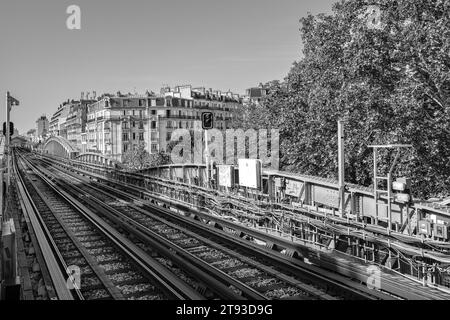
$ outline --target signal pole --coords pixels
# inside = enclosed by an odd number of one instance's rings
[[[214,128],[213,121],[214,123],[213,117],[213,113],[211,112],[203,112],[202,115],[202,128],[205,132],[205,152],[206,152],[205,156],[206,168],[206,172],[207,188],[211,187],[210,186],[209,161],[210,157],[208,145],[208,130]]]
[[[344,218],[345,204],[345,174],[344,141],[344,123],[341,119],[338,122],[338,166],[339,196],[339,206],[340,216]]]
[[[206,175],[207,187],[208,189],[210,185],[210,181],[209,164],[209,160],[210,154],[209,156],[208,138],[208,129],[206,129],[204,130],[205,134],[205,153],[206,171]]]
[[[7,169],[7,174],[6,193],[8,193],[10,184],[11,169],[10,160],[10,152],[9,148],[10,140],[10,111],[11,107],[10,102],[10,93],[9,90],[6,94],[6,135],[4,155],[6,155]]]

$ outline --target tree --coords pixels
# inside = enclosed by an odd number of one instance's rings
[[[301,33],[304,47],[302,56],[293,66],[283,84],[271,82],[268,99],[259,106],[249,106],[245,111],[248,115],[243,125],[254,127],[274,127],[280,129],[280,152],[282,169],[328,177],[337,177],[337,119],[344,119],[348,121],[346,125],[346,181],[366,185],[372,183],[372,150],[366,147],[371,144],[394,143],[412,143],[410,156],[401,160],[400,171],[413,179],[414,190],[417,196],[425,197],[450,194],[450,2],[442,0],[427,1],[387,0],[376,1],[381,13],[381,25],[373,29],[366,14],[369,8],[364,0],[348,0],[335,4],[332,15],[309,15],[301,20]],[[388,159],[384,159],[381,169],[386,169]]]
[[[147,168],[159,166],[169,164],[171,163],[170,156],[164,152],[160,152],[155,154],[149,154],[145,148],[145,143],[141,142],[135,147],[130,149],[124,154],[122,162],[127,169],[135,171],[140,170]]]

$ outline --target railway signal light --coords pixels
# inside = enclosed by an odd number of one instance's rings
[[[213,113],[211,112],[203,112],[202,115],[202,128],[205,130],[213,129]]]
[[[14,123],[12,122],[10,122],[9,131],[10,131],[10,135],[11,137],[14,133]],[[6,122],[4,122],[3,125],[3,135],[6,136],[7,134]]]

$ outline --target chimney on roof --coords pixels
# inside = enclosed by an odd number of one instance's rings
[[[81,92],[81,100],[84,100],[84,92]]]
[[[93,91],[93,98],[91,99],[95,100],[97,96],[97,92],[95,91]]]

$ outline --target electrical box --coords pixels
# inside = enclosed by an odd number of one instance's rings
[[[411,180],[412,179],[403,177],[401,178],[397,178],[396,181],[398,183],[404,184],[405,188],[404,190],[400,190],[398,191],[410,190],[411,188]]]
[[[396,201],[400,203],[409,203],[411,199],[411,196],[408,194],[402,193],[398,193],[394,195],[395,201]]]
[[[392,185],[392,189],[396,191],[405,191],[406,189],[406,184],[403,183],[398,181],[394,181]]]
[[[234,184],[234,167],[230,165],[219,165],[217,166],[218,174],[218,185],[220,186],[232,188]]]
[[[281,182],[281,178],[276,178],[274,179],[275,185],[276,188],[281,188],[282,184]]]
[[[251,159],[238,159],[239,171],[239,184],[242,186],[259,190],[261,187],[261,168],[262,170],[261,160]]]
[[[427,235],[427,236],[431,235],[431,222],[427,220],[420,220],[419,223],[419,228],[418,233],[420,234]]]
[[[448,230],[448,226],[443,224],[436,224],[438,223],[434,224],[434,236],[438,238],[447,239],[449,238]]]

